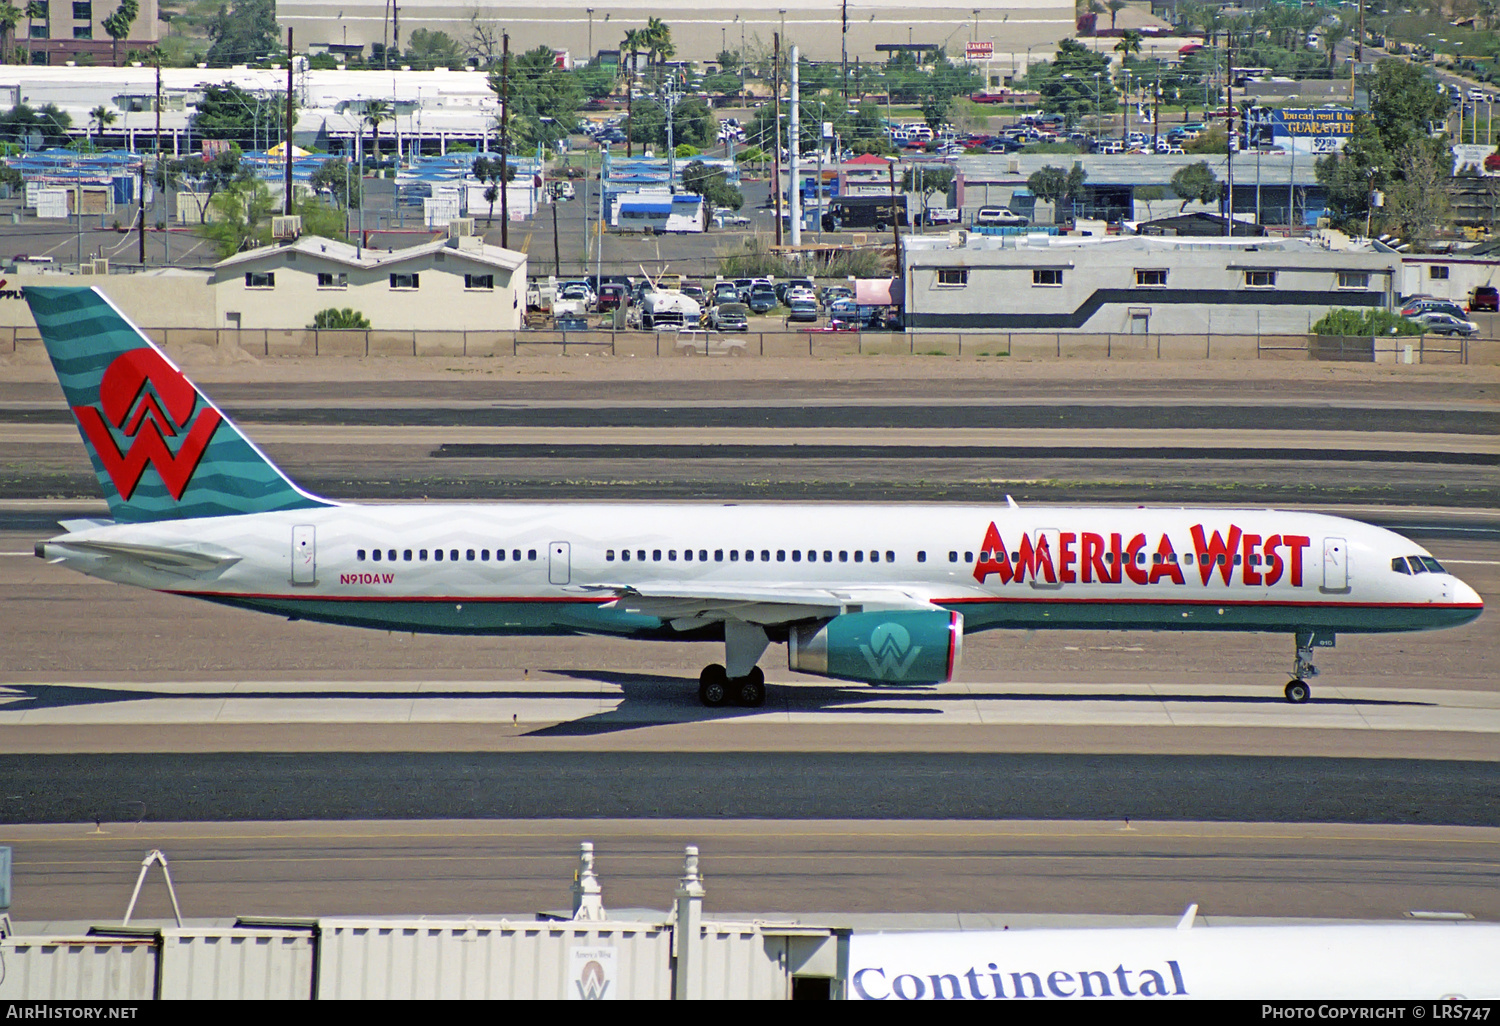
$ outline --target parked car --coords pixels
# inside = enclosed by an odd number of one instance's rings
[[[1425,330],[1439,335],[1472,337],[1478,333],[1479,327],[1475,322],[1443,312],[1429,310],[1409,317],[1408,319],[1423,326]]]
[[[556,330],[565,332],[574,331],[586,331],[590,329],[586,316],[573,312],[564,312],[555,317],[554,326]]]
[[[738,278],[734,280],[734,284],[737,290],[739,302],[748,304],[751,289],[754,282],[752,278]]]
[[[1500,312],[1500,291],[1495,286],[1478,286],[1470,292],[1468,307],[1470,312],[1481,311]]]
[[[806,322],[816,322],[819,317],[818,305],[815,300],[806,295],[800,295],[790,299],[788,304],[789,308],[787,321]]]
[[[597,306],[598,312],[606,312],[627,305],[629,293],[623,284],[610,282],[601,284]]]
[[[758,282],[751,288],[748,305],[752,312],[759,313],[766,313],[773,309],[778,303],[774,288],[768,284]]]
[[[719,280],[714,283],[712,296],[710,298],[711,305],[715,306],[725,302],[733,303],[740,302],[738,290],[734,282],[730,281]]]
[[[977,212],[975,218],[975,224],[979,226],[1022,227],[1029,225],[1029,219],[1013,212],[1005,207],[981,207]]]
[[[1400,313],[1405,317],[1411,318],[1424,313],[1433,312],[1445,314],[1461,320],[1465,319],[1465,311],[1455,303],[1449,300],[1434,298],[1420,298],[1407,301],[1402,307]]]
[[[748,332],[748,321],[749,309],[743,304],[731,301],[720,303],[710,308],[708,315],[708,326],[713,330],[721,332]]]

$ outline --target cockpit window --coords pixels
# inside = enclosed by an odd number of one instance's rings
[[[1408,562],[1410,567],[1411,573],[1416,574],[1426,573],[1427,569],[1423,564],[1420,556],[1410,556]]]
[[[1391,562],[1391,567],[1393,571],[1401,574],[1405,574],[1409,575],[1411,571],[1409,569],[1405,558],[1401,557],[1394,557]]]
[[[1419,557],[1413,557],[1414,560],[1419,559],[1427,571],[1435,573],[1447,573],[1437,560],[1429,556],[1421,556]]]

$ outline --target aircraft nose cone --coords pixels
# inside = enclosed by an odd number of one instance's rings
[[[1460,580],[1455,580],[1455,604],[1475,606],[1480,611],[1483,607],[1483,599],[1472,586]]]

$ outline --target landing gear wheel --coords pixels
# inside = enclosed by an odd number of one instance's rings
[[[1293,679],[1286,685],[1285,694],[1287,701],[1296,704],[1303,704],[1309,701],[1311,693],[1310,687],[1303,679]]]
[[[715,708],[723,706],[730,698],[729,684],[725,668],[718,664],[710,664],[700,673],[699,700],[706,707]]]
[[[731,686],[734,693],[734,697],[738,705],[751,708],[763,706],[765,699],[765,692],[764,675],[759,667],[754,667],[748,675],[732,682]]]

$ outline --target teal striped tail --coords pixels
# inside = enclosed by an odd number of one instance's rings
[[[120,523],[235,515],[333,505],[298,488],[134,325],[97,288],[29,287],[23,290],[69,405],[73,411],[113,518]]]

